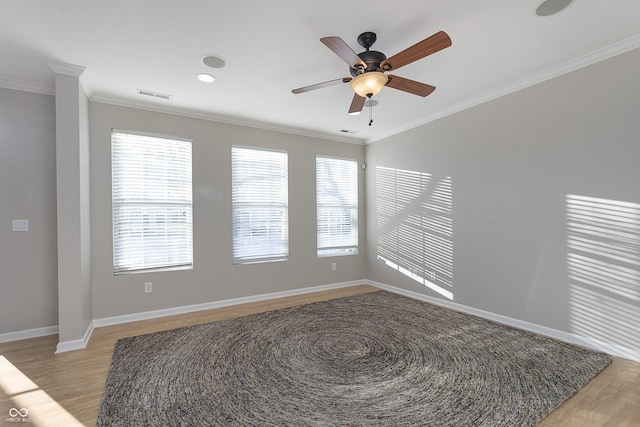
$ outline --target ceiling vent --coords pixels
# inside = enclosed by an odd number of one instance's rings
[[[171,96],[170,94],[165,94],[152,91],[148,90],[138,89],[137,91],[139,95],[147,96],[166,100],[170,100]]]

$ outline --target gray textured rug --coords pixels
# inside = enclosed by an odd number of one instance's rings
[[[433,426],[534,426],[611,362],[610,356],[430,304],[382,291],[364,294],[119,340],[115,348],[98,417],[97,426]]]

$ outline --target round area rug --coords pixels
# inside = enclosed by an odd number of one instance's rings
[[[382,291],[370,293],[157,333],[122,339],[116,344],[97,425],[316,426],[533,426],[611,362],[610,356],[440,307]]]

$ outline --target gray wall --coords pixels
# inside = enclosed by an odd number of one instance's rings
[[[427,264],[420,256],[439,257],[436,267],[424,267],[428,274],[438,268],[451,271],[453,302],[592,338],[599,341],[640,351],[640,126],[640,50],[635,50],[367,146],[367,200],[368,278],[439,298],[447,298],[417,281],[426,275],[418,268],[403,274],[379,259],[389,249],[405,263]],[[452,182],[450,194],[431,184],[410,182],[420,175],[438,183]],[[452,196],[452,214],[427,206]],[[453,219],[452,234],[432,225],[445,222],[448,215]],[[451,256],[431,249],[453,247]],[[440,289],[446,287],[437,273],[435,283]],[[397,237],[402,239],[399,246],[388,243]],[[408,189],[404,193],[388,194],[400,188]]]
[[[317,259],[315,229],[315,154],[364,160],[364,147],[360,146],[171,115],[91,102],[89,108],[91,152],[91,202],[92,270],[94,317],[101,318],[186,305],[350,281],[364,279],[366,260],[364,255]],[[112,128],[134,130],[193,139],[194,270],[172,272],[135,274],[114,276],[112,272],[112,242],[110,134]],[[231,203],[231,149],[233,145],[260,147],[287,150],[289,157],[289,214],[290,256],[287,262],[241,265],[232,265]],[[364,182],[362,178],[360,195],[361,245],[364,246]],[[143,293],[144,282],[153,282],[153,293]],[[331,271],[331,262],[337,262],[337,271]]]
[[[53,96],[36,94],[0,88],[0,296],[0,334],[58,325],[57,299],[56,173],[55,100]],[[29,232],[12,232],[12,219],[29,219]]]
[[[97,103],[89,102],[91,226],[91,274],[93,319],[367,278],[440,298],[447,298],[431,289],[450,291],[454,302],[592,338],[609,344],[640,350],[640,168],[639,84],[640,51],[636,50],[364,147]],[[0,286],[0,333],[57,325],[57,302],[55,100],[50,96],[0,89]],[[112,276],[110,161],[110,128],[128,129],[191,138],[194,142],[194,270]],[[230,150],[233,144],[288,150],[290,167],[290,261],[278,263],[235,266],[231,263]],[[314,157],[318,154],[365,160],[369,165],[361,175],[361,216],[364,220],[366,196],[367,228],[361,221],[361,246],[366,245],[366,255],[317,259],[315,249]],[[381,249],[395,251],[399,265],[412,267],[403,274],[377,259]],[[30,219],[29,233],[11,232],[11,219]],[[143,294],[143,282],[153,281],[154,293]],[[423,276],[436,285],[430,288],[416,280]],[[393,247],[392,238],[397,231],[402,243]],[[331,261],[339,264],[336,272],[330,270]]]

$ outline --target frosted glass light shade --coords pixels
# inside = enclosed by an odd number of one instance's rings
[[[365,97],[369,95],[373,96],[379,93],[386,83],[388,78],[384,73],[375,71],[361,74],[357,76],[350,82],[350,86],[354,92],[360,96]]]

